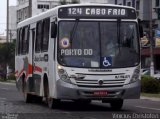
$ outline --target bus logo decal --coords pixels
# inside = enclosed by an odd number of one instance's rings
[[[99,80],[98,83],[99,85],[103,85],[104,81],[103,83],[103,80]]]
[[[68,38],[63,38],[60,42],[60,46],[63,48],[68,48],[70,46],[70,42]]]

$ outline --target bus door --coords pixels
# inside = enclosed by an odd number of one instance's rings
[[[33,60],[34,69],[33,73],[35,82],[36,94],[41,96],[43,91],[41,90],[42,88],[41,89],[43,78],[44,80],[44,74],[45,76],[48,72],[49,68],[48,60],[49,61],[48,49],[49,49],[48,47],[49,43],[49,39],[50,23],[50,18],[46,18],[46,19],[41,20],[37,22],[36,27],[36,34],[34,48],[34,62]]]
[[[32,73],[33,75],[34,65],[34,51],[35,39],[35,33],[36,35],[35,31],[36,33],[35,29],[35,28],[31,30],[31,34],[32,42],[32,70],[33,68]]]
[[[30,84],[29,85],[29,92],[35,92],[35,84],[33,72],[34,70],[34,49],[35,35],[35,28],[31,28],[30,31],[30,44],[29,48],[30,46],[29,57],[31,63],[32,73],[31,71],[32,75],[32,79],[31,77],[28,83]]]

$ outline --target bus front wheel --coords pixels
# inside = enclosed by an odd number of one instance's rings
[[[48,98],[47,104],[48,102],[48,107],[51,109],[57,108],[60,104],[60,100],[51,98]]]
[[[22,88],[23,92],[24,100],[26,103],[31,103],[33,100],[33,95],[29,94],[28,94],[27,90],[27,86],[25,81],[24,80],[23,78],[22,86],[23,90]]]
[[[49,94],[49,87],[48,83],[48,79],[45,75],[44,82],[44,97],[45,95],[46,102],[48,105],[48,107],[52,109],[53,108],[57,108],[60,102],[60,100],[51,98]]]
[[[120,100],[115,100],[110,102],[110,105],[113,110],[121,110],[121,109],[123,106],[123,99],[118,99]]]

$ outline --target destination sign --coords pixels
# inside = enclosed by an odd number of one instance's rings
[[[92,6],[86,7],[88,6],[78,6],[74,7],[66,7],[60,8],[58,14],[59,18],[96,18],[94,19],[98,18],[105,19],[107,18],[112,19],[116,18],[129,19],[136,19],[136,13],[134,9],[128,8],[117,7],[105,6],[98,6],[100,7],[96,6],[97,7]]]

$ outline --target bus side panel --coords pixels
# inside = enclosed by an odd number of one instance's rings
[[[23,66],[24,64],[22,58],[20,56],[16,56],[15,59],[15,64],[16,78],[16,85],[18,90],[21,91],[22,91],[22,74],[24,73],[23,70]]]
[[[29,26],[25,26],[21,28],[20,29],[20,30],[18,34],[17,49],[18,47],[17,51],[18,49],[15,59],[15,66],[16,78],[16,82],[18,90],[22,91],[23,93],[25,88],[26,91],[28,91],[28,86],[26,84],[28,83],[26,83],[31,73],[29,72],[31,71],[30,64],[31,63],[29,57],[29,48],[28,50],[29,44],[26,43],[29,43]]]
[[[33,92],[31,93],[35,92],[35,82],[33,76],[33,67],[34,69],[33,62],[33,57],[34,59],[33,54],[34,56],[33,51],[34,46],[35,34],[35,24],[31,24],[30,27],[30,29],[29,34],[30,32],[29,38],[30,36],[29,43],[29,55],[30,69],[30,74],[27,81],[28,92]]]
[[[28,79],[29,77],[28,70],[28,66],[29,62],[28,62],[29,58],[28,55],[25,55],[21,56],[17,56],[16,59],[16,65],[15,63],[16,67],[17,76],[15,77],[17,77],[16,80],[17,88],[21,91],[23,91],[24,85],[27,84]],[[26,88],[27,92],[28,90],[28,85]],[[26,63],[27,61],[28,63]]]
[[[34,24],[34,29],[32,29],[32,57],[31,55],[33,69],[32,73],[33,81],[32,81],[35,94],[39,96],[40,96],[40,89],[42,77],[42,69],[40,65],[39,66],[40,58],[41,58],[40,55],[41,53],[40,52],[38,53],[35,52],[35,48],[37,44],[36,45],[37,35],[37,23]]]

